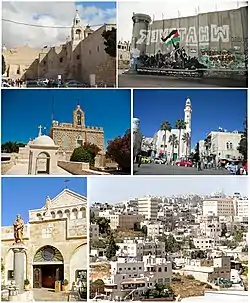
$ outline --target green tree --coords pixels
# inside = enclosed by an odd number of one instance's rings
[[[91,163],[92,159],[92,157],[91,153],[82,146],[75,148],[71,156],[70,161],[75,162],[80,162]]]
[[[117,163],[123,171],[130,174],[131,170],[131,129],[127,130],[124,136],[115,138],[114,140],[108,141],[107,151],[106,153],[107,157],[109,157]]]
[[[180,242],[179,244],[171,233],[170,235],[167,235],[169,236],[163,238],[165,243],[165,250],[167,253],[169,252],[176,253],[174,252],[178,252],[182,249],[181,248]]]
[[[96,293],[99,294],[105,294],[104,287],[105,284],[103,280],[99,279],[95,280],[95,281],[90,283],[90,288],[91,298],[95,298],[94,297]]]
[[[248,134],[248,124],[247,119],[246,117],[243,124],[244,126],[244,131],[241,137],[241,140],[240,140],[238,148],[237,148],[239,152],[243,155],[245,161],[247,161],[248,151],[248,146],[247,142]]]
[[[169,142],[172,147],[172,157],[171,157],[173,161],[175,160],[174,157],[174,150],[177,146],[178,147],[179,142],[178,141],[177,136],[175,134],[171,134],[169,138]]]
[[[225,237],[227,233],[227,226],[225,222],[222,222],[221,227],[221,237]]]
[[[103,249],[107,247],[105,246],[107,246],[105,241],[102,239],[94,239],[92,240],[91,241],[91,248],[98,248],[96,249],[100,248],[104,248]]]
[[[236,230],[233,235],[234,241],[237,243],[241,243],[243,240],[243,235],[244,231],[240,229],[238,230]]]
[[[18,153],[20,147],[24,147],[25,145],[24,143],[9,141],[4,143],[1,146],[1,151],[5,153]]]
[[[2,75],[5,73],[6,69],[6,64],[4,56],[2,54]]]
[[[167,121],[165,121],[161,124],[160,129],[160,130],[165,132],[164,137],[164,153],[165,155],[166,145],[166,137],[167,137],[166,135],[167,131],[171,131],[171,124]]]
[[[186,144],[186,149],[185,153],[186,157],[188,156],[188,152],[190,145],[190,134],[187,132],[185,132],[182,137],[182,141]]]
[[[146,236],[147,236],[147,226],[145,225],[143,225],[141,231],[142,229],[142,233]]]
[[[90,163],[93,167],[95,163],[95,158],[100,151],[101,150],[96,144],[88,143],[90,142],[85,142],[83,146],[83,148],[87,150],[90,154],[91,155],[91,159]]]
[[[141,222],[135,222],[134,225],[134,231],[140,231],[141,230],[140,223]]]
[[[104,42],[105,48],[105,52],[112,57],[116,58],[116,28],[112,27],[112,29],[107,31],[105,29],[103,33],[102,32],[102,37],[103,37],[105,41]]]
[[[110,232],[110,220],[104,217],[98,217],[96,220],[96,224],[98,224],[99,228],[99,233],[102,234],[109,234]]]
[[[179,131],[179,137],[178,142],[181,142],[181,130],[187,129],[186,128],[186,122],[182,119],[178,119],[176,122],[175,126]],[[180,145],[179,143],[178,154],[178,158],[180,158]]]
[[[194,259],[204,259],[208,256],[207,255],[206,251],[200,250],[195,250],[197,251],[192,251],[191,254],[191,258]]]
[[[116,243],[114,238],[112,234],[108,237],[108,239],[107,248],[105,252],[105,256],[106,256],[108,260],[110,260],[114,257],[116,256],[116,252],[119,250],[119,246]]]

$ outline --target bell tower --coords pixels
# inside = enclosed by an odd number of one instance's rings
[[[75,16],[73,20],[73,24],[71,30],[71,37],[72,45],[73,51],[77,45],[84,39],[84,30],[81,24],[81,20],[77,9],[76,12]]]
[[[80,105],[77,105],[77,107],[73,112],[73,127],[76,128],[84,128],[85,126],[85,117],[84,112],[81,108]]]

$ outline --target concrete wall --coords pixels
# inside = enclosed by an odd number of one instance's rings
[[[234,69],[245,68],[245,54],[247,54],[248,34],[248,10],[246,6],[238,9],[218,12],[205,13],[194,16],[172,19],[155,21],[148,26],[148,31],[140,30],[140,37],[137,37],[137,48],[140,49],[140,45],[146,42],[146,54],[153,55],[160,51],[163,53],[171,52],[172,46],[167,48],[161,41],[161,36],[165,36],[169,34],[171,30],[178,29],[181,39],[181,46],[184,46],[188,54],[192,57],[198,57],[200,62],[211,68],[230,68]]]

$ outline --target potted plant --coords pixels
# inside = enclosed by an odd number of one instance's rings
[[[64,279],[62,282],[62,291],[66,292],[67,291],[67,287],[69,283],[67,279]]]
[[[25,279],[24,282],[24,288],[25,290],[29,290],[30,288],[30,283],[28,279]]]

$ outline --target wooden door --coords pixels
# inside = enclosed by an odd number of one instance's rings
[[[33,287],[36,288],[41,288],[42,286],[42,273],[41,268],[37,267],[34,267],[33,270]]]

